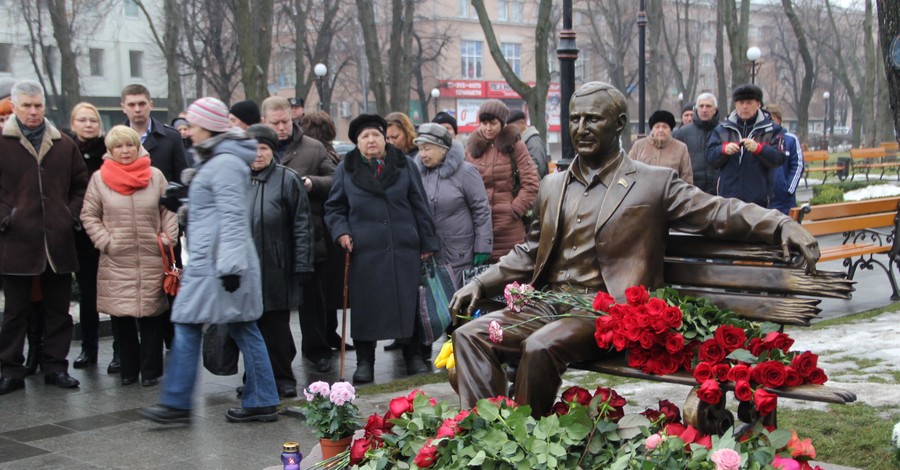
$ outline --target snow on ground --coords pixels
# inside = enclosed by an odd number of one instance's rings
[[[868,186],[857,190],[849,191],[844,194],[844,201],[858,201],[866,199],[889,197],[900,195],[900,187],[890,184],[881,184],[879,185]]]

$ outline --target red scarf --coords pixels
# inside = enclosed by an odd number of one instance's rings
[[[100,169],[102,179],[110,188],[119,193],[125,195],[132,195],[136,190],[146,188],[149,184],[151,177],[151,166],[149,157],[144,156],[139,158],[130,164],[123,164],[108,158],[104,159],[103,163]]]

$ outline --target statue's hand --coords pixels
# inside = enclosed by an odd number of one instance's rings
[[[451,299],[449,306],[453,325],[457,325],[457,316],[463,309],[466,315],[471,315],[475,307],[475,303],[482,297],[482,287],[479,281],[473,280],[458,290]]]
[[[807,272],[814,275],[817,271],[815,266],[820,256],[820,252],[817,240],[798,224],[792,220],[782,225],[780,233],[781,239],[781,244],[786,262],[790,260],[790,248],[793,247],[798,250],[805,259],[807,263]]]

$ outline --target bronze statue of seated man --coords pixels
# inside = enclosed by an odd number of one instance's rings
[[[509,282],[527,282],[540,289],[573,289],[592,296],[601,289],[623,302],[626,287],[643,285],[650,289],[662,287],[665,246],[670,229],[712,237],[778,244],[799,251],[812,271],[819,256],[818,242],[788,216],[756,205],[710,195],[680,179],[674,170],[652,166],[629,160],[620,145],[620,135],[628,122],[625,96],[608,83],[589,82],[576,91],[571,98],[569,121],[571,138],[577,154],[567,172],[551,174],[542,181],[536,208],[537,218],[524,243],[517,246],[491,268],[460,289],[450,301],[451,314],[472,313],[475,301],[500,294]],[[570,363],[601,358],[606,352],[599,349],[594,340],[594,321],[589,318],[550,318],[563,307],[539,302],[527,305],[521,314],[505,310],[495,311],[467,323],[453,333],[459,393],[462,407],[473,407],[479,399],[506,394],[508,386],[502,363],[517,363],[515,401],[531,406],[534,417],[547,414],[555,401],[562,376]],[[495,319],[505,328],[537,315],[548,318],[505,330],[501,344],[489,340],[488,324]]]

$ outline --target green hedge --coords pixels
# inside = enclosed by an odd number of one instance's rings
[[[813,187],[813,195],[809,202],[810,205],[818,205],[844,202],[843,196],[845,192],[856,190],[872,185],[885,183],[880,181],[845,181],[838,183],[832,183],[819,185]]]

